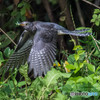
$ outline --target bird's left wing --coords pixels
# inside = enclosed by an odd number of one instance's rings
[[[16,49],[9,59],[5,65],[5,66],[7,69],[7,70],[11,67],[13,70],[16,66],[17,68],[20,67],[23,63],[24,65],[27,60],[31,49],[32,45],[33,42],[32,37],[29,36],[30,33],[28,31],[24,30],[20,37],[18,44]]]

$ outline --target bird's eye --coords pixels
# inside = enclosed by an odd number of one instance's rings
[[[28,23],[24,24],[27,25],[28,25]]]

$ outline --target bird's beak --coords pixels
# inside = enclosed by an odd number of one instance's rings
[[[24,25],[26,24],[22,23],[17,22],[16,25],[19,26],[26,26]]]
[[[25,26],[26,25],[22,23],[18,24],[21,26]]]

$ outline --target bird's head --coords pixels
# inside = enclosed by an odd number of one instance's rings
[[[32,32],[36,31],[36,27],[35,27],[34,23],[26,21],[19,23],[16,24],[20,26],[21,26],[26,30],[30,32]]]

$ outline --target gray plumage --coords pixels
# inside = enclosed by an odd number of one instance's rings
[[[23,29],[25,29],[20,37],[17,47],[15,51],[9,59],[5,66],[6,67],[9,69],[10,67],[14,68],[16,67],[18,68],[27,61],[29,66],[29,73],[33,70],[34,77],[45,75],[51,68],[56,58],[56,54],[57,44],[56,46],[57,40],[57,35],[61,35],[66,34],[77,36],[88,36],[92,34],[88,32],[87,33],[88,29],[80,30],[71,31],[67,30],[63,27],[59,25],[54,23],[46,22],[34,21],[36,22],[23,22],[19,24],[25,28]]]

